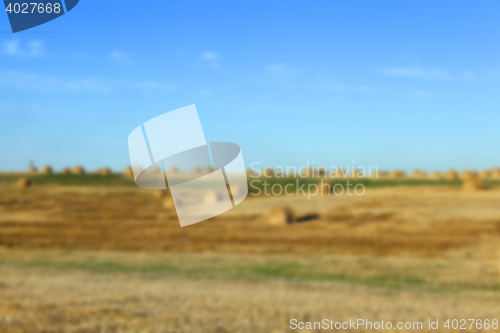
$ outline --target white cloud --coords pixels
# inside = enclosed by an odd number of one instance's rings
[[[306,87],[309,87],[310,89],[323,91],[328,92],[336,92],[357,93],[370,93],[379,91],[379,89],[369,85],[350,85],[330,83],[321,83],[319,84],[306,85]]]
[[[31,41],[24,44],[19,40],[15,39],[16,40],[3,41],[0,54],[21,58],[24,57],[41,57],[45,56],[45,46],[42,41],[36,40]]]
[[[202,60],[208,64],[210,68],[217,70],[221,70],[221,67],[218,61],[220,58],[220,57],[217,53],[209,51],[208,51],[201,53],[200,58]]]
[[[42,114],[49,114],[53,113],[54,109],[50,107],[49,108],[42,106],[38,104],[33,104],[23,105],[10,103],[0,102],[0,113],[17,112],[25,113]]]
[[[438,68],[434,69],[427,70],[419,68],[405,67],[392,67],[394,68],[389,68],[381,70],[380,73],[384,75],[391,76],[412,78],[423,79],[435,79],[446,80],[452,78],[450,74],[443,70]]]
[[[218,54],[214,52],[208,51],[204,51],[200,56],[201,59],[206,60],[212,60],[210,61],[218,60],[220,58]]]
[[[132,60],[124,53],[120,51],[115,50],[110,52],[109,53],[108,55],[111,60],[118,64],[131,64],[132,62]]]
[[[432,91],[428,90],[420,89],[412,89],[408,91],[409,94],[414,97],[429,97],[436,96],[436,93]]]
[[[285,65],[281,64],[271,64],[266,67],[266,71],[270,72],[271,73],[283,73],[285,72],[287,68]]]
[[[476,74],[472,71],[465,71],[463,74],[463,78],[466,80],[471,81],[475,80],[476,76]]]
[[[171,92],[176,90],[176,89],[175,85],[171,84],[160,83],[155,81],[145,81],[143,82],[137,83],[137,88],[142,89],[149,91],[160,91]]]
[[[266,76],[255,80],[255,84],[268,86],[279,89],[289,90],[312,91],[317,91],[329,93],[370,93],[380,91],[376,88],[368,85],[349,85],[339,82],[332,77],[327,80],[320,78],[313,78],[302,75],[305,71],[298,68],[290,68],[287,66],[279,64],[273,64],[265,67]]]
[[[140,90],[146,92],[172,92],[176,90],[175,85],[153,81],[141,81],[133,82],[110,80],[94,77],[75,79],[64,79],[51,75],[41,75],[32,73],[13,71],[0,72],[0,86],[22,90],[49,92],[56,91],[79,92],[93,92],[104,93],[122,89],[127,89]]]
[[[304,73],[306,71],[302,68],[291,67],[283,64],[270,64],[264,68],[266,73],[272,76],[277,76],[275,77],[284,76],[292,77],[294,76],[298,76]]]

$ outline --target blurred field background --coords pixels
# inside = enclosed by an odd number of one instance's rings
[[[82,1],[67,15],[25,32],[12,34],[6,13],[0,21],[0,316],[0,333],[289,333],[291,318],[303,322],[364,320],[425,323],[439,319],[440,331],[447,319],[500,319],[500,162],[498,154],[500,112],[500,52],[500,1],[461,2],[449,0],[397,1],[154,1]],[[239,145],[247,168],[257,161],[265,176],[238,207],[209,220],[181,229],[168,192],[139,189],[130,175],[127,138],[136,126],[167,112],[195,103],[207,142],[230,142]],[[295,179],[276,177],[277,166],[302,166],[307,165],[378,166],[379,177],[325,180],[331,185],[349,182],[366,187],[364,195],[335,195],[322,187],[317,196],[254,195],[267,186],[297,184]],[[298,185],[317,185],[324,174],[298,179]],[[474,327],[466,331],[489,331]]]
[[[500,208],[500,185],[493,173],[465,172],[448,179],[421,174],[387,173],[385,177],[374,179],[350,179],[353,183],[364,182],[367,192],[361,196],[318,194],[307,201],[307,196],[249,196],[242,204],[222,215],[181,229],[167,192],[139,189],[127,174],[108,172],[85,173],[83,169],[63,173],[5,173],[0,176],[0,332],[289,332],[289,320],[320,321],[325,318],[338,321],[361,318],[374,321],[422,321],[470,318],[495,319],[500,309],[500,268],[499,264]],[[286,183],[294,179],[271,178],[267,181]],[[467,187],[467,177],[475,179],[476,188]],[[320,178],[304,178],[305,182],[318,182]]]

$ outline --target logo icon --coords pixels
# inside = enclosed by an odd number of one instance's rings
[[[185,226],[196,223],[221,214],[229,210],[243,201],[248,193],[247,181],[243,157],[239,146],[233,143],[225,142],[211,142],[207,144],[195,105],[190,105],[158,116],[135,128],[129,136],[128,141],[130,159],[135,181],[139,187],[147,189],[167,189],[167,185],[172,197],[181,226]]]
[[[36,0],[35,2],[26,0],[4,0],[5,6],[13,33],[29,29],[40,25],[55,19],[63,15],[71,10],[78,4],[79,0]]]

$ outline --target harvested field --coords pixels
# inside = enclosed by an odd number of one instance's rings
[[[427,184],[410,185],[404,183],[368,186],[363,196],[314,196],[250,196],[236,208],[218,217],[184,228],[180,227],[173,207],[164,204],[165,198],[150,191],[130,186],[128,177],[114,174],[106,177],[98,175],[39,175],[30,177],[34,185],[26,189],[16,186],[19,175],[0,176],[0,332],[194,332],[203,327],[203,332],[289,332],[289,320],[320,321],[325,318],[338,321],[360,318],[376,321],[422,321],[452,318],[493,318],[498,312],[500,293],[499,239],[500,232],[500,190],[492,182],[485,191],[464,191],[459,182]],[[295,224],[269,225],[269,212],[275,207],[293,207]]]

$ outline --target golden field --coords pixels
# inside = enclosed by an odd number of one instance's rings
[[[291,332],[289,320],[307,321],[363,319],[374,321],[423,321],[424,330],[398,330],[426,332],[427,321],[439,319],[441,326],[448,319],[497,319],[500,308],[500,268],[498,259],[500,234],[500,187],[490,186],[484,190],[465,190],[451,183],[368,187],[362,196],[316,195],[309,200],[302,196],[250,196],[236,208],[218,217],[184,228],[180,228],[174,209],[165,207],[163,198],[150,191],[122,184],[119,180],[94,183],[35,181],[32,187],[20,188],[8,177],[0,180],[0,332]],[[276,206],[291,206],[299,222],[288,225],[269,225],[267,213]]]

